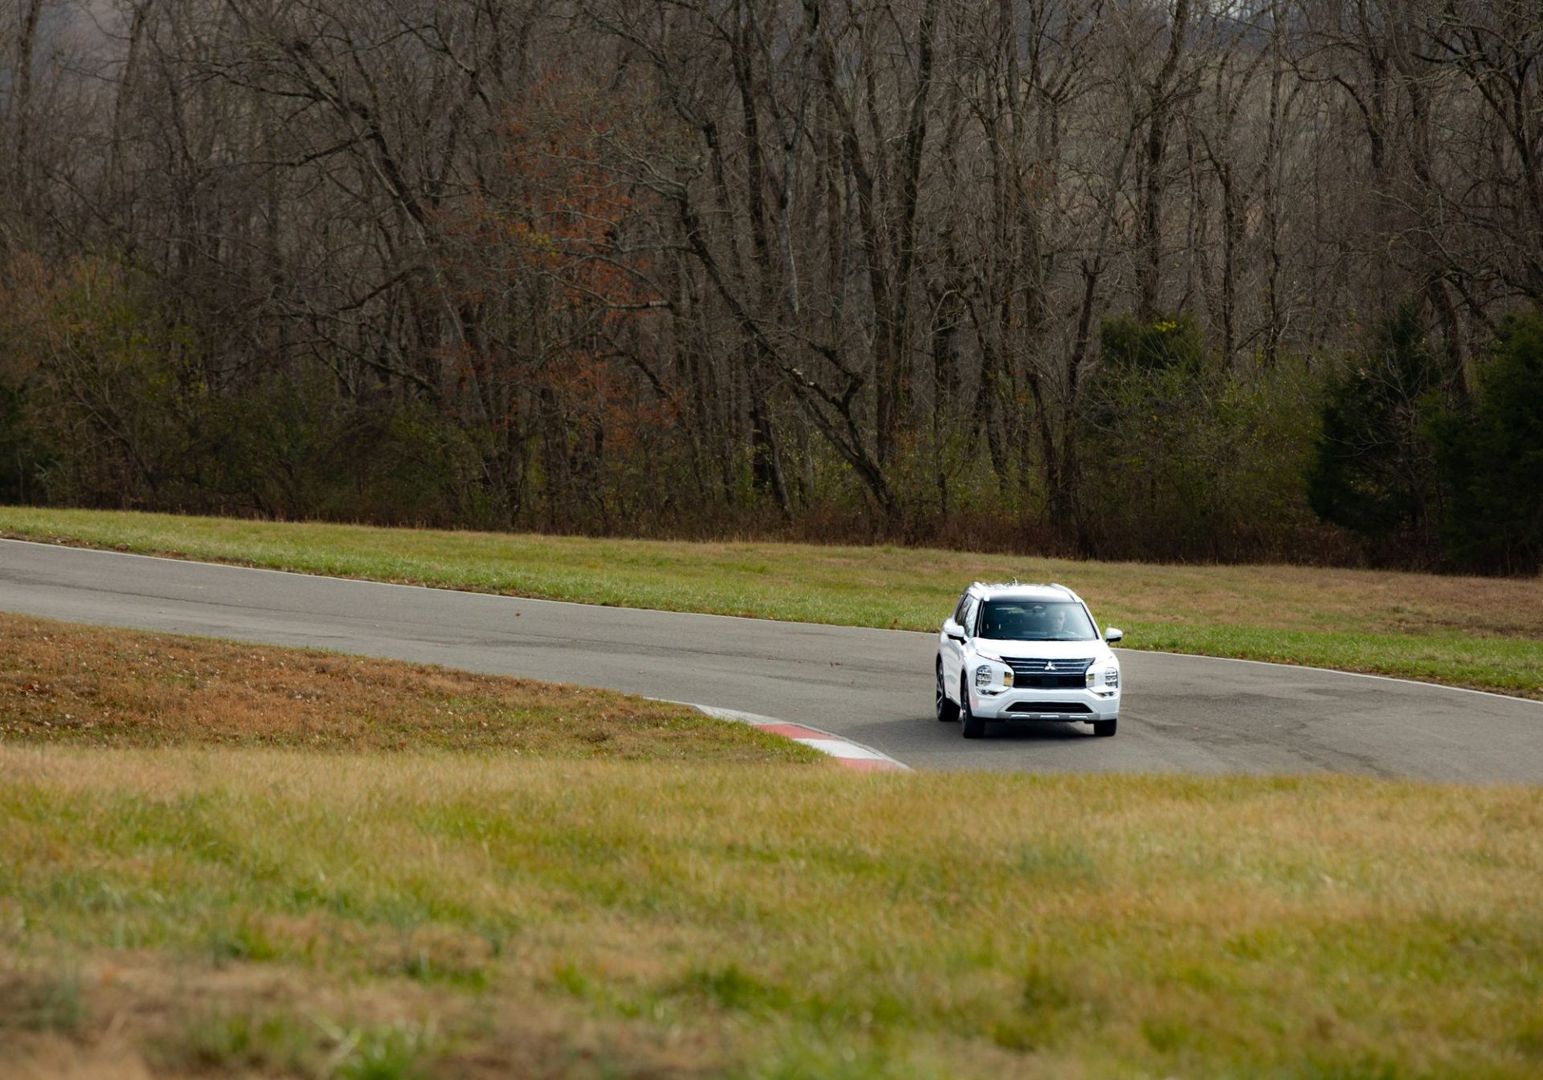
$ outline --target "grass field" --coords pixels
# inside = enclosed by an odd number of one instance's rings
[[[482,753],[317,753],[263,749],[107,750],[18,744],[0,740],[0,1041],[0,1061],[83,1065],[132,1054],[158,1072],[380,1077],[545,1075],[934,1076],[1536,1076],[1543,1067],[1543,907],[1543,799],[1536,790],[1450,788],[1360,780],[864,775],[819,768],[520,759]]]
[[[0,535],[299,571],[595,603],[877,627],[934,630],[969,580],[1052,580],[1069,584],[1085,597],[1103,622],[1126,630],[1126,647],[1258,659],[1379,673],[1543,698],[1543,579],[1497,579],[1278,566],[1240,567],[1097,563],[888,547],[828,547],[766,543],[681,543],[255,522],[143,514],[0,507]]]

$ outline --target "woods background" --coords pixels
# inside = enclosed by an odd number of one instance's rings
[[[0,21],[0,500],[626,534],[882,539],[1119,557],[1313,560],[1533,572],[1543,544],[1543,15],[1535,2],[1305,0],[1253,3],[1068,0],[18,0]]]

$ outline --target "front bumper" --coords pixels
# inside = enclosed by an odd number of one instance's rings
[[[1120,693],[1117,688],[1110,697],[1088,689],[1008,689],[992,694],[970,689],[970,711],[978,718],[996,721],[1088,721],[1117,719],[1120,705]]]

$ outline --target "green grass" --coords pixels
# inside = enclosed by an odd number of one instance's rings
[[[678,543],[260,522],[144,514],[0,507],[0,535],[289,570],[582,602],[885,628],[934,630],[970,580],[1057,580],[1078,589],[1104,623],[1125,629],[1127,647],[1277,661],[1402,676],[1543,699],[1543,579],[1490,579],[1278,566],[1234,567],[1082,562],[891,547],[828,547],[766,543]]]
[[[1184,1076],[1536,1075],[1543,1066],[1543,907],[1543,797],[1535,788],[1461,788],[1347,778],[1223,779],[892,774],[855,776],[833,770],[498,759],[470,754],[314,755],[278,750],[108,750],[0,746],[0,967],[38,976],[0,979],[0,1045],[38,1046],[40,1021],[18,1029],[6,1001],[55,1002],[25,1015],[64,1017],[62,1030],[89,1048],[110,1023],[145,1059],[168,1068],[348,1075]],[[54,968],[82,973],[55,986],[38,974]]]

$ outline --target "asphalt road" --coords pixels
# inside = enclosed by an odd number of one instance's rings
[[[770,716],[821,728],[876,748],[915,768],[1093,772],[1292,773],[1328,771],[1466,782],[1543,782],[1543,704],[1409,682],[1284,666],[1121,650],[1126,689],[1118,737],[1100,740],[1075,723],[992,728],[992,739],[966,742],[955,725],[932,719],[933,635],[580,605],[324,578],[0,540],[0,609],[66,620],[335,650],[607,688]]]

